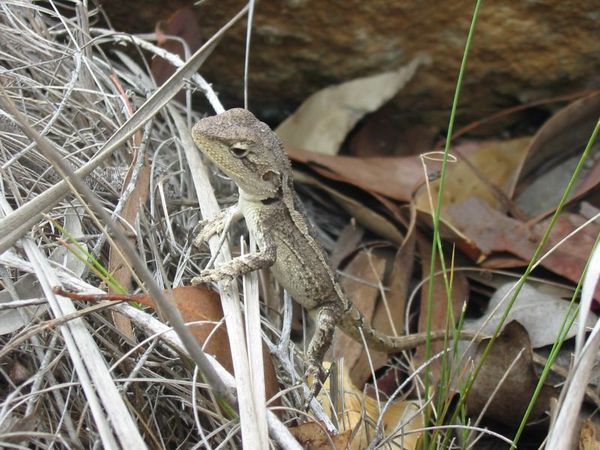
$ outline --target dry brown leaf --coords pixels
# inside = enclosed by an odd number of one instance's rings
[[[414,258],[414,244],[409,243],[394,255],[388,248],[378,248],[363,250],[357,253],[344,269],[344,273],[350,275],[341,279],[342,288],[352,302],[365,316],[372,327],[382,334],[399,336],[403,334],[406,299]],[[389,358],[387,353],[369,350],[368,356],[362,344],[356,341],[341,331],[336,335],[333,347],[335,351],[335,358],[344,357],[344,363],[349,369],[354,384],[361,387],[373,374],[371,364],[375,371],[384,366]],[[381,296],[380,284],[387,287],[385,298]]]
[[[583,422],[580,434],[579,441],[578,450],[600,450],[600,428],[592,419],[588,419]]]
[[[587,225],[568,240],[558,246],[556,250],[543,261],[542,265],[547,269],[577,283],[582,275],[585,265],[594,245],[596,238],[600,232],[600,224],[594,222]],[[563,212],[556,223],[551,233],[547,244],[544,248],[545,251],[556,245],[565,237],[572,232],[587,220],[580,215]],[[548,218],[534,225],[529,239],[537,244],[552,219]]]
[[[554,211],[581,155],[581,150],[585,147],[600,114],[600,93],[595,93],[570,104],[552,116],[538,131],[530,144],[515,200],[522,210],[533,216],[540,215],[545,216]],[[600,166],[597,162],[600,146],[596,145],[588,161],[593,163],[585,166],[575,182],[575,190],[571,196],[571,200],[582,196],[600,183]]]
[[[361,158],[346,156],[338,156],[322,155],[312,152],[299,150],[288,146],[285,150],[291,159],[302,164],[322,177],[332,180],[345,182],[371,193],[377,193],[395,200],[409,202],[416,187],[423,179],[424,175],[422,165],[416,157],[377,157]],[[432,170],[439,168],[439,164],[434,164]]]
[[[397,401],[387,408],[383,416],[384,430],[385,434],[397,434],[397,429],[402,429],[402,433],[394,439],[394,443],[401,449],[408,450],[414,450],[422,448],[422,431],[417,431],[423,428],[424,422],[417,402],[409,401]]]
[[[161,21],[156,24],[156,31],[159,45],[163,48],[185,60],[187,56],[181,43],[168,36],[174,36],[178,37],[187,43],[190,54],[194,53],[202,45],[203,41],[194,11],[189,7],[183,7],[174,12],[166,21]],[[175,71],[175,67],[160,57],[156,55],[152,60],[151,71],[158,86],[168,79]],[[181,101],[185,99],[180,92],[176,98]]]
[[[526,172],[550,156],[584,144],[600,110],[600,95],[596,94],[573,103],[549,120],[533,139],[526,152],[521,150],[525,141],[521,139],[504,143],[499,147],[492,146],[473,153],[465,160],[470,162],[461,166],[460,162],[449,166],[447,182],[444,193],[444,205],[442,217],[444,236],[458,240],[461,250],[477,261],[493,256],[485,265],[496,268],[524,265],[530,258],[548,222],[529,224],[503,214],[509,210],[513,217],[522,218],[523,214],[508,201],[512,195],[516,178],[527,155],[528,160],[522,172]],[[565,243],[543,262],[544,267],[577,283],[598,230],[594,223]],[[551,236],[551,244],[556,243],[584,221],[577,216],[569,215],[560,219]],[[430,211],[429,198],[422,187],[416,198],[417,205],[421,210]],[[591,171],[584,186],[587,190],[600,182],[600,167]],[[437,198],[437,182],[432,182],[432,197]],[[507,257],[506,253],[513,255],[518,258]],[[562,134],[573,134],[569,138]],[[580,188],[578,194],[585,192]]]
[[[531,257],[551,218],[531,226],[492,209],[480,199],[473,197],[463,202],[452,205],[448,210],[448,215],[462,233],[468,237],[469,241],[458,243],[462,250],[468,252],[475,259],[483,259],[489,254],[508,252],[522,259],[524,266]],[[543,267],[576,283],[578,282],[600,229],[600,224],[590,223],[569,239],[558,246],[555,251],[546,257],[541,263]],[[544,250],[548,250],[583,223],[585,219],[579,215],[564,212],[559,218],[552,231],[547,245]],[[492,268],[499,268],[495,260],[483,261],[482,266]],[[596,291],[596,299],[600,292]]]
[[[489,255],[493,252],[510,252],[513,242],[517,243],[517,248],[524,248],[519,253],[527,255],[531,255],[533,243],[529,241],[529,233],[525,224],[515,219],[509,217],[491,208],[479,198],[471,197],[460,203],[456,203],[448,207],[447,214],[460,232],[467,236],[469,241],[464,244],[471,245],[471,255],[477,259]],[[522,260],[527,260],[529,256],[523,256]],[[481,254],[472,254],[473,250]]]
[[[501,211],[507,211],[509,206],[508,199],[517,178],[516,171],[525,156],[525,150],[530,140],[529,138],[520,138],[506,141],[484,142],[477,151],[466,154],[457,149],[452,152],[459,160],[455,163],[449,163],[444,187],[442,219],[451,222],[450,218],[444,213],[452,205],[463,201],[471,197],[478,197],[492,208]],[[440,180],[435,180],[429,184],[430,193],[424,184],[415,195],[415,204],[420,211],[430,213],[432,204],[434,208],[437,203]],[[433,199],[430,203],[430,194]]]
[[[214,356],[221,365],[234,375],[234,371],[229,346],[229,342],[219,295],[215,291],[199,286],[184,286],[164,291],[167,298],[172,298],[183,319],[198,343],[202,345],[205,352]],[[60,295],[83,301],[97,301],[101,300],[116,301],[124,300],[137,302],[156,311],[156,305],[153,299],[146,295],[84,295],[61,291]],[[266,398],[271,399],[278,391],[278,384],[271,356],[263,344],[263,352]]]
[[[175,302],[185,323],[199,322],[205,322],[188,326],[198,342],[203,344],[204,351],[214,356],[230,373],[234,373],[226,327],[223,317],[223,312],[219,296],[215,291],[197,286],[182,286],[172,290]],[[266,398],[270,399],[278,392],[279,388],[271,356],[263,344],[263,354]]]
[[[330,194],[339,205],[356,219],[356,221],[366,228],[383,237],[399,245],[403,243],[404,237],[395,224],[382,214],[376,211],[372,205],[366,205],[342,193],[342,192],[327,185],[310,176],[303,174],[296,174],[295,179],[302,182],[316,186]]]
[[[340,156],[336,157],[288,149],[288,153],[294,160],[303,164],[302,169],[309,169],[325,180],[320,181],[304,172],[298,174],[297,179],[304,182],[309,181],[318,187],[326,190],[365,227],[401,245],[395,225],[373,210],[373,204],[378,201],[390,215],[406,226],[404,214],[400,213],[398,206],[390,199],[409,202],[418,186],[424,186],[425,169],[417,157],[391,158],[357,158]],[[479,177],[471,176],[471,192],[482,192],[497,203],[510,204],[503,194],[489,183],[486,162],[488,158],[493,156],[505,162],[506,170],[501,171],[506,177],[497,177],[496,181],[505,185],[510,182],[509,169],[514,160],[505,156],[502,150],[509,149],[506,153],[512,156],[517,154],[517,149],[525,141],[516,141],[511,143],[485,147],[489,152],[481,152],[480,144],[468,143],[454,150],[464,158],[458,169],[466,173],[479,173],[474,167],[472,161],[485,167]],[[376,199],[359,201],[340,191],[344,187],[339,182],[346,183],[366,191]],[[469,241],[447,220],[442,222],[444,235]],[[439,161],[427,161],[427,173],[435,173],[440,167]],[[460,186],[456,186],[457,198],[461,197]],[[477,256],[477,250],[472,248],[470,254]]]
[[[379,296],[378,284],[383,282],[388,261],[383,252],[375,250],[361,250],[344,269],[344,272],[353,277],[343,277],[340,282],[344,291],[355,306],[364,314],[368,321],[381,332],[389,334],[389,325],[383,329],[373,322],[373,318]],[[335,337],[333,346],[335,359],[343,357],[354,384],[362,386],[372,373],[369,363],[369,359],[362,344],[358,342],[343,332],[338,332]],[[387,353],[368,350],[375,371],[383,366],[388,359]]]
[[[140,206],[145,205],[148,199],[151,172],[147,157],[145,156],[133,189],[126,201],[121,212],[122,220],[115,223],[125,235],[129,234],[124,224],[129,224],[133,229],[139,217]],[[118,249],[111,245],[109,252],[108,270],[112,275],[117,284],[126,292],[130,291],[132,286],[132,277],[133,271]],[[136,341],[131,322],[128,318],[117,312],[111,312],[112,318],[115,325],[132,343]],[[126,155],[129,165],[122,187],[122,192],[128,188],[138,159],[137,151],[132,155]],[[138,130],[133,136],[134,145],[139,147],[143,134]],[[133,113],[134,107],[127,96],[123,95],[129,112]],[[130,237],[130,241],[135,245],[135,237]],[[109,292],[114,293],[114,289],[109,288]]]
[[[289,430],[301,446],[306,450],[347,450],[352,431],[348,430],[339,434],[332,434],[327,431],[323,425],[315,422],[308,422],[289,428]]]
[[[492,349],[469,393],[466,404],[470,416],[476,416],[481,412],[491,398],[491,402],[485,411],[485,417],[511,427],[517,427],[524,415],[538,381],[533,362],[533,353],[526,330],[518,322],[514,321],[507,324],[496,340]],[[529,418],[530,423],[546,419],[550,408],[550,399],[556,395],[555,389],[549,386],[544,385],[535,405]],[[490,340],[485,339],[478,344],[473,364],[474,368],[479,363],[479,359]]]
[[[336,154],[347,135],[361,118],[366,114],[374,111],[390,99],[411,80],[419,66],[428,62],[428,56],[417,56],[408,64],[396,70],[375,75],[356,79],[322,89],[307,98],[294,114],[286,119],[276,130],[277,134],[287,146],[305,149],[324,154]]]
[[[405,245],[398,250],[395,255],[390,255],[387,266],[385,284],[388,288],[385,292],[385,298],[381,298],[376,309],[375,309],[372,322],[375,329],[387,335],[398,336],[404,334],[405,322],[405,313],[408,293],[413,271],[413,266],[415,259],[414,248],[414,239],[409,239]]]
[[[517,171],[521,184],[536,169],[540,167],[544,162],[551,160],[557,156],[564,156],[574,152],[578,152],[585,146],[600,115],[600,93],[596,93],[573,102],[553,115],[535,134],[527,150],[526,157]],[[580,196],[599,183],[600,168],[596,168],[589,175],[587,179],[574,196]]]
[[[427,173],[424,172],[423,164],[418,156],[403,157],[356,157],[323,155],[287,146],[285,151],[293,161],[300,163],[308,170],[312,171],[325,178],[335,181],[339,181],[353,185],[374,195],[378,194],[397,201],[410,202],[415,192],[423,183],[425,176],[432,177],[442,168],[439,160],[427,160]],[[464,157],[469,157],[479,151],[481,144],[474,142],[468,142],[454,147],[453,152]]]
[[[137,220],[141,205],[145,205],[148,199],[149,191],[151,170],[147,160],[145,159],[140,171],[133,190],[127,199],[121,213],[121,218],[127,223],[134,227]],[[132,284],[132,271],[120,252],[111,245],[109,253],[108,269],[119,286],[126,291],[130,291]],[[112,318],[117,328],[134,343],[136,341],[132,325],[129,319],[123,315],[117,312],[112,312]],[[133,172],[137,158],[133,157],[123,184],[123,190],[127,187]],[[120,227],[122,232],[128,235],[127,231],[121,222],[116,222],[116,226]],[[134,138],[138,143],[141,138],[139,131]],[[133,236],[130,240],[135,244],[135,239]]]
[[[366,448],[376,432],[372,425],[377,423],[382,413],[383,404],[379,404],[376,400],[363,393],[351,381],[348,367],[344,366],[343,370],[339,371],[337,384],[342,391],[336,394],[337,402],[335,408],[341,434],[349,431],[353,434],[349,449],[360,450]],[[382,422],[383,426],[382,430],[383,436],[393,436],[389,444],[392,448],[417,449],[420,441],[421,432],[417,431],[423,428],[423,416],[419,413],[418,402],[399,400],[394,402],[383,411]],[[329,392],[330,386],[330,380],[328,379],[318,398],[327,414],[332,417],[333,409]]]
[[[183,286],[172,289],[173,299],[185,323],[203,322],[187,326],[198,343],[202,344],[205,352],[214,356],[229,372],[233,374],[233,365],[229,348],[229,344],[226,327],[223,317],[223,312],[219,296],[215,291],[199,286]],[[148,303],[142,303],[156,309],[154,302],[151,298]],[[169,297],[169,292],[165,290],[165,294]]]

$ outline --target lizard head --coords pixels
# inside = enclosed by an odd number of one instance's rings
[[[264,200],[280,196],[284,186],[291,181],[291,165],[283,150],[281,142],[269,126],[258,120],[250,111],[236,107],[220,114],[202,119],[192,128],[192,137],[197,146],[212,162],[235,182],[243,193],[254,200]]]

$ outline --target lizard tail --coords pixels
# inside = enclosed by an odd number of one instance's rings
[[[450,342],[453,338],[451,330],[448,334],[445,330],[434,330],[429,333],[425,332],[394,337],[379,332],[370,326],[366,321],[365,317],[354,305],[350,305],[349,309],[343,314],[340,325],[342,329],[354,339],[362,344],[365,340],[370,349],[383,352],[392,353],[404,351],[415,348],[426,343],[428,339],[431,341],[440,341],[447,338]],[[459,339],[464,340],[474,340],[478,341],[486,337],[477,332],[460,330],[458,334]]]

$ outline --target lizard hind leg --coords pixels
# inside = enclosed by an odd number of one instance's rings
[[[329,303],[314,309],[311,314],[314,318],[315,322],[314,326],[315,330],[313,335],[310,340],[307,352],[307,364],[306,377],[311,389],[311,396],[307,399],[307,403],[318,393],[320,386],[326,375],[322,365],[325,353],[332,343],[334,333],[342,311],[338,304],[333,303]]]

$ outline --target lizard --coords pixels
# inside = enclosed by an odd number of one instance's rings
[[[380,333],[368,325],[364,316],[352,303],[343,291],[324,249],[317,239],[293,186],[292,167],[280,140],[267,124],[260,121],[247,109],[235,108],[200,120],[192,129],[192,138],[198,148],[207,158],[236,183],[239,193],[238,203],[220,212],[215,218],[205,221],[194,243],[198,247],[211,236],[222,232],[231,221],[244,218],[248,229],[257,243],[258,252],[240,256],[219,267],[204,270],[191,281],[195,285],[233,279],[248,272],[269,268],[276,281],[299,303],[307,310],[314,324],[314,332],[310,340],[306,354],[307,364],[306,376],[317,382],[323,375],[322,363],[325,353],[331,344],[336,325],[360,343],[364,340],[371,349],[392,353],[408,350],[423,344],[428,340],[443,340],[448,334],[443,330],[393,337]],[[475,332],[459,331],[460,339],[478,338]]]

